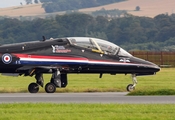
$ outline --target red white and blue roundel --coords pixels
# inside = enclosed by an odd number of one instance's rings
[[[12,62],[12,56],[9,54],[4,54],[2,57],[2,61],[6,64],[8,64]]]

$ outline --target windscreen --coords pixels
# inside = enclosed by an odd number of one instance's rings
[[[115,44],[108,41],[96,38],[80,37],[70,37],[72,38],[68,38],[68,39],[72,45],[74,45],[90,49],[94,49],[102,52],[105,54],[111,55],[126,56],[133,56],[126,51]]]

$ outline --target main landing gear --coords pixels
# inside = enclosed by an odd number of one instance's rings
[[[29,83],[28,90],[30,93],[37,93],[39,90],[39,85],[36,83],[31,83],[30,85]]]
[[[126,90],[130,92],[136,89],[135,88],[135,87],[137,83],[136,74],[132,74],[131,76],[132,78],[133,84],[129,84],[126,89],[128,89]]]
[[[55,92],[57,87],[62,88],[66,87],[68,83],[67,80],[67,74],[60,73],[60,71],[58,70],[53,70],[52,76],[50,80],[50,82],[45,85],[45,91],[48,93],[53,93]],[[33,83],[29,84],[28,89],[29,92],[32,93],[37,93],[39,90],[39,86],[43,87],[44,86],[44,82],[43,75],[42,73],[38,73],[35,75],[36,83]]]

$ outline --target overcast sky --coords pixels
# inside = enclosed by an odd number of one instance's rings
[[[21,4],[19,3],[21,3],[25,4],[25,0],[0,0],[0,8],[10,7],[13,6],[17,6]]]

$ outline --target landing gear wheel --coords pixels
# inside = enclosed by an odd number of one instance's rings
[[[45,87],[45,91],[48,93],[54,93],[56,90],[56,86],[52,83],[47,83]]]
[[[36,83],[31,83],[30,85],[29,83],[28,90],[30,93],[37,93],[39,90],[39,85]]]
[[[128,89],[126,90],[130,92],[136,89],[135,88],[133,85],[134,84],[129,84],[126,89]]]

